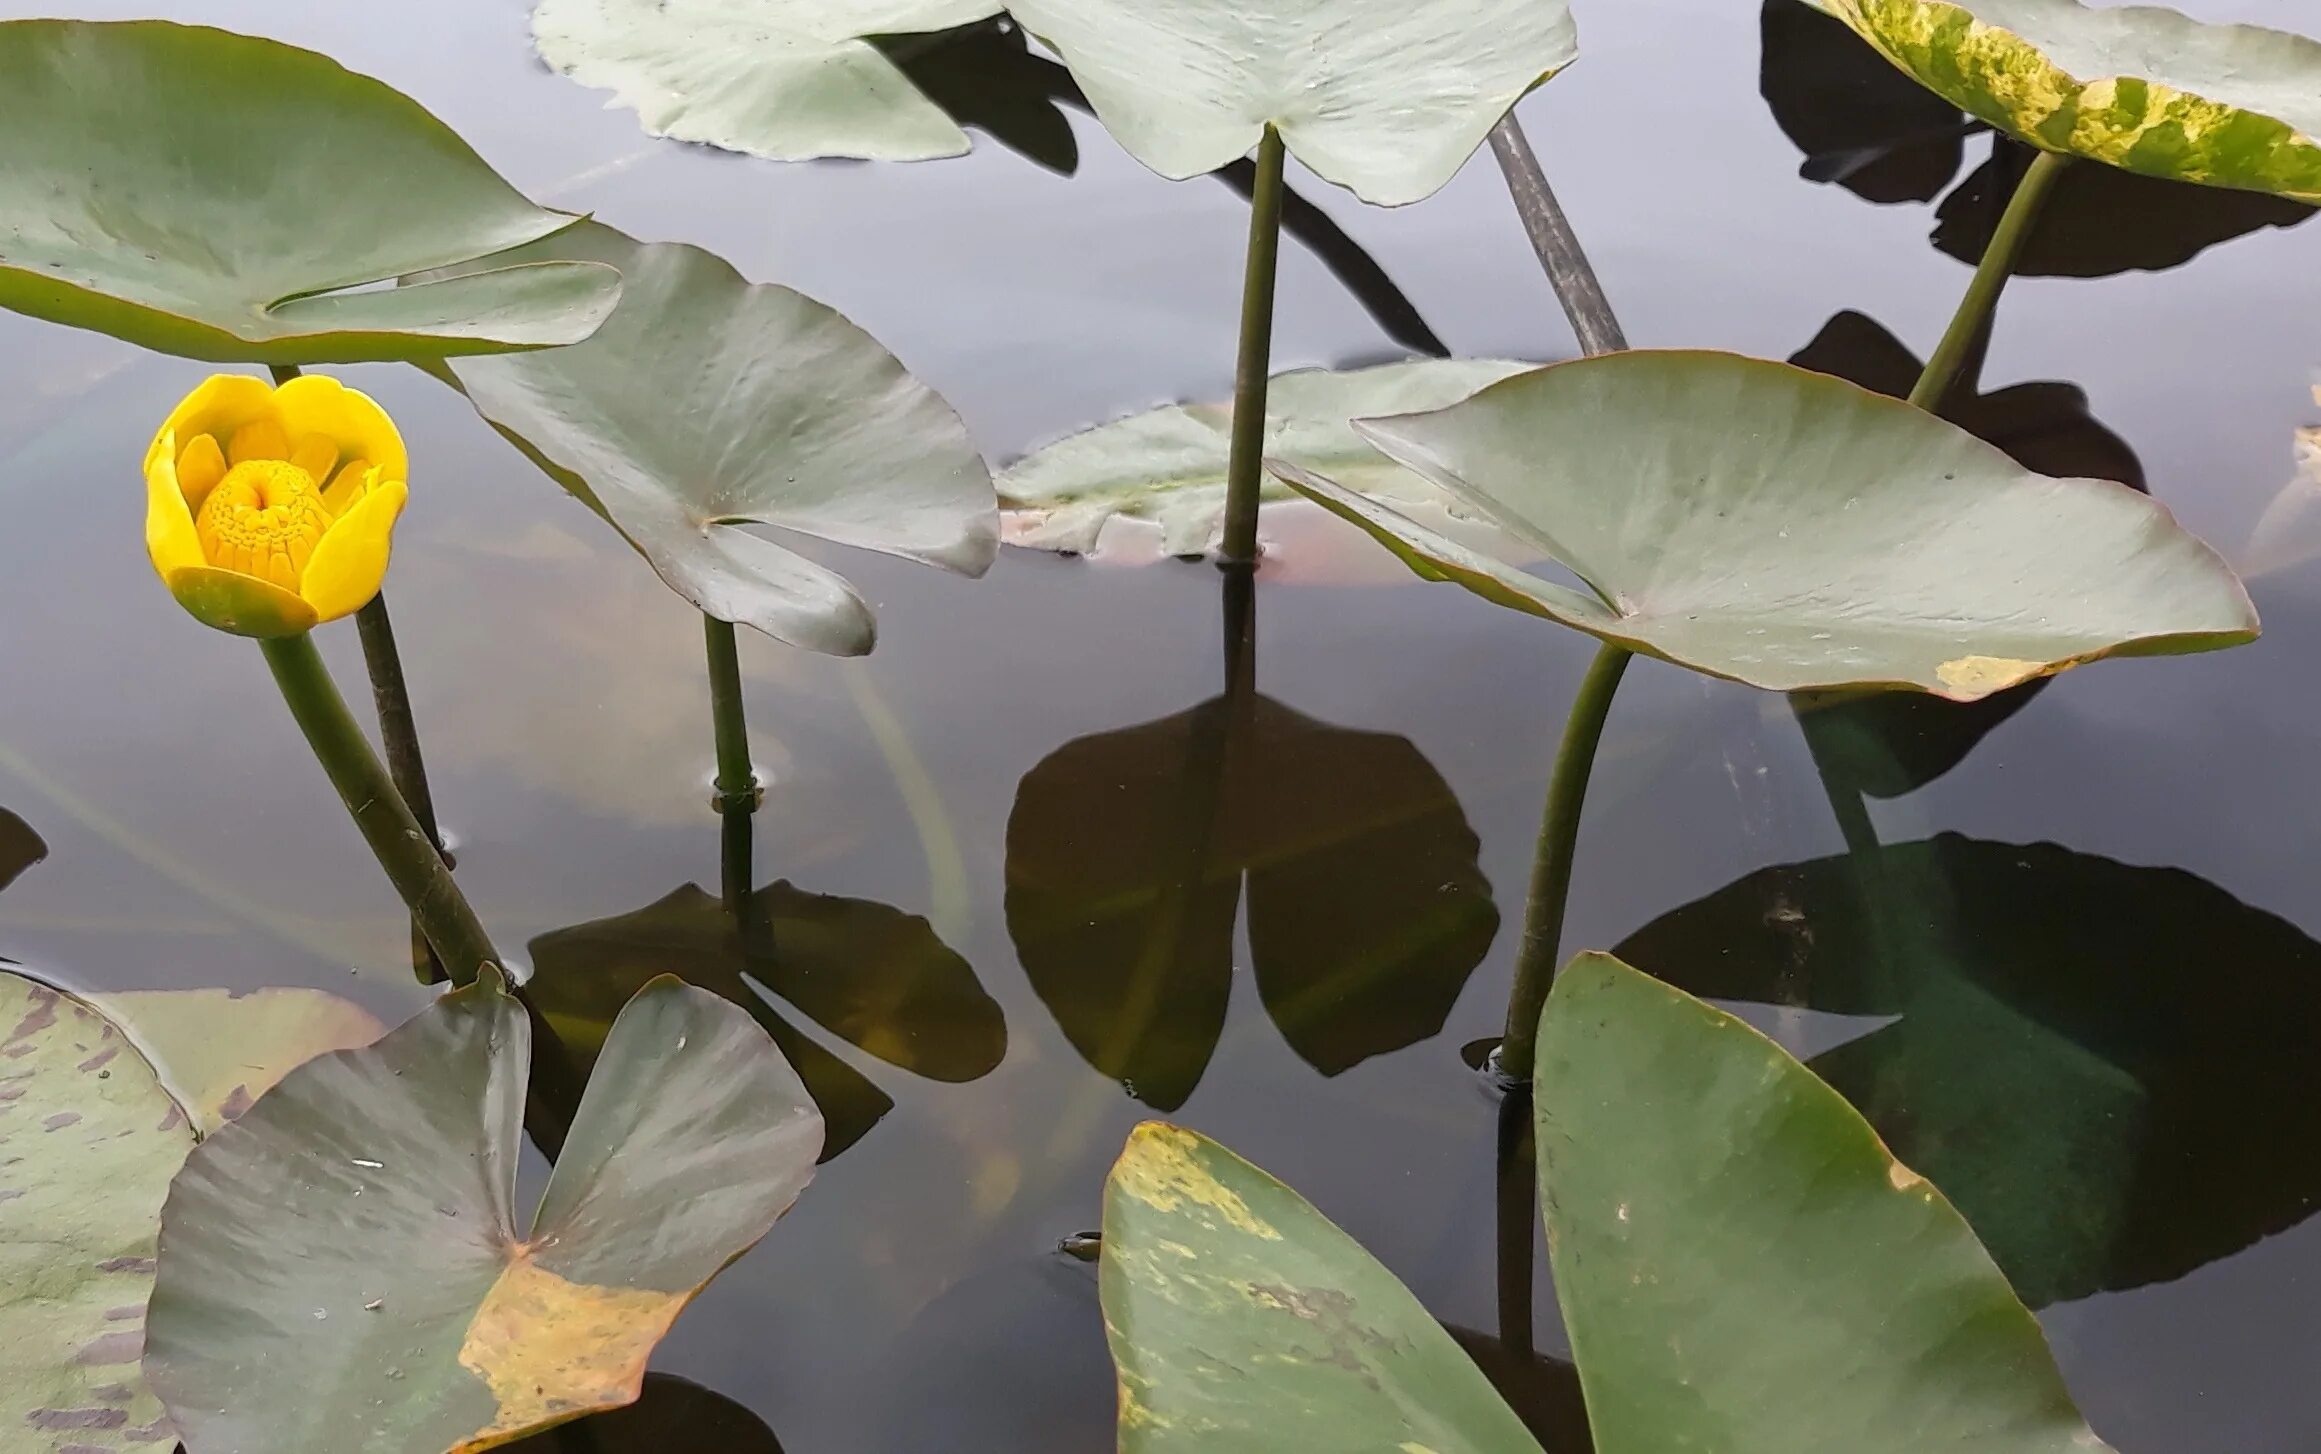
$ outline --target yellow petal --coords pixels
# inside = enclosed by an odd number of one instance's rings
[[[338,444],[341,458],[366,458],[379,468],[382,479],[408,481],[408,458],[402,439],[388,414],[371,398],[324,375],[303,375],[282,385],[273,398],[292,437],[312,433],[324,435]]]
[[[335,441],[325,435],[310,433],[296,438],[288,458],[290,462],[306,472],[315,483],[318,490],[329,481],[340,457],[340,450]]]
[[[229,439],[236,430],[255,419],[274,417],[273,387],[264,380],[246,375],[222,374],[211,376],[186,396],[158,429],[147,456],[148,467],[167,436],[187,441],[202,433]]]
[[[336,478],[322,492],[323,504],[334,520],[345,515],[366,492],[373,470],[368,459],[356,458],[343,467]]]
[[[402,481],[381,480],[330,528],[312,554],[299,591],[321,622],[337,619],[360,609],[377,595],[389,564],[392,530],[408,495]]]
[[[228,467],[223,452],[214,436],[206,433],[194,437],[178,454],[175,468],[178,487],[185,496],[188,507],[197,511],[210,492],[223,477]]]
[[[243,636],[263,638],[290,636],[310,629],[318,622],[315,610],[299,596],[267,581],[210,566],[196,566],[172,572],[167,579],[172,594],[194,617],[215,628]]]
[[[205,559],[196,532],[193,514],[182,490],[172,462],[165,449],[147,470],[148,500],[146,535],[151,562],[165,583],[179,570],[204,565]]]
[[[268,417],[254,420],[233,431],[227,449],[227,456],[231,464],[239,464],[252,460],[287,460],[290,451],[288,435],[284,426],[277,418]]]

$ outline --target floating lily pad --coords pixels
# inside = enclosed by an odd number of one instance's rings
[[[2253,26],[2207,24],[2168,9],[2150,6],[2090,7],[2071,0],[1825,0],[1823,6],[1919,83],[1988,124],[2032,145],[2163,178],[2321,200],[2321,41]]]
[[[1215,170],[1251,152],[1269,123],[1279,130],[1290,153],[1322,177],[1382,206],[1420,201],[1447,183],[1516,101],[1576,58],[1574,22],[1563,0],[1336,0],[1172,0],[1018,0],[1008,7],[1024,26],[1063,57],[1109,130],[1131,154],[1167,178],[1186,178]]]
[[[460,361],[451,372],[477,411],[569,490],[600,511],[679,594],[717,619],[749,625],[793,645],[838,655],[865,654],[876,639],[872,609],[839,574],[743,527],[761,525],[926,562],[975,577],[988,569],[997,549],[996,502],[987,470],[956,413],[868,335],[828,308],[784,287],[750,284],[722,260],[689,245],[640,243],[591,222],[514,255],[520,259],[581,258],[616,264],[624,277],[622,305],[589,343],[549,353]]]
[[[1004,470],[997,481],[1010,544],[1081,554],[1095,553],[1113,521],[1147,522],[1159,530],[1164,552],[1186,557],[1212,551],[1222,538],[1232,407],[1226,402],[1174,405],[1093,428],[1045,447]],[[1300,370],[1277,375],[1268,386],[1266,452],[1349,483],[1371,495],[1417,506],[1440,501],[1439,492],[1362,441],[1348,421],[1356,417],[1445,407],[1533,365],[1495,360],[1423,360],[1348,371]],[[1267,480],[1260,499],[1278,501],[1298,498],[1287,486]]]
[[[1818,1056],[1811,1067],[1851,1100],[1903,1157],[1946,1188],[2025,1299],[2037,1306],[2174,1280],[2300,1223],[2321,1207],[2321,1106],[2301,1090],[2321,1020],[2321,947],[2295,926],[2181,870],[2132,866],[2050,844],[2019,845],[1944,835],[1859,858],[1834,857],[1760,870],[1654,920],[1621,943],[1621,956],[1696,995],[1898,1019]],[[2189,961],[2232,966],[2229,974],[2187,977]]]
[[[241,1115],[287,1073],[320,1054],[369,1045],[385,1033],[385,1026],[362,1007],[326,992],[302,988],[263,988],[247,991],[216,989],[113,992],[94,996],[90,1002],[120,1025],[153,1065],[203,1136]]]
[[[2259,625],[2245,593],[2220,558],[2151,500],[2113,482],[2047,479],[1925,411],[1789,365],[1705,352],[1630,352],[1553,366],[1511,378],[1448,410],[1357,422],[1369,440],[1589,584],[1590,595],[1463,547],[1352,490],[1282,461],[1271,467],[1315,499],[1366,529],[1426,579],[1452,580],[1493,601],[1704,672],[1775,690],[1869,686],[1915,689],[1966,702],[2101,656],[2202,651],[2253,640]]]
[[[1739,1454],[1855,1454],[1867,1448],[2073,1454],[2105,1449],[2075,1409],[2036,1322],[1941,1192],[1891,1155],[1853,1108],[1773,1043],[1738,1021],[1603,955],[1582,955],[1560,974],[1541,1022],[1535,1083],[1540,1181],[1555,1281],[1599,1454],[1653,1454],[1685,1447]]]
[[[810,1179],[822,1126],[796,1076],[749,1017],[717,997],[665,978],[642,991],[614,1025],[528,1234],[514,1215],[514,1182],[532,1038],[524,1011],[490,971],[370,1047],[311,1061],[191,1155],[165,1206],[145,1370],[190,1446],[264,1454],[431,1454],[490,1446],[639,1397],[647,1358],[685,1304],[722,1267],[762,1237]]]
[[[0,1366],[0,1421],[9,1450],[32,1454],[138,1451],[166,1454],[176,1442],[159,1400],[147,1390],[138,1369],[147,1300],[153,1281],[157,1218],[172,1178],[195,1143],[193,1130],[149,1065],[114,1025],[87,1003],[21,976],[0,971]]]
[[[1425,1451],[1429,1454],[1539,1454],[1539,1445],[1450,1336],[1393,1274],[1293,1190],[1209,1139],[1175,1126],[1147,1122],[1132,1135],[1106,1186],[1101,1287],[1107,1333],[1119,1376],[1119,1447],[1123,1454],[1276,1454],[1285,1450]]]
[[[1066,742],[1022,779],[1007,829],[1006,912],[1010,934],[1032,985],[1082,1058],[1147,1105],[1172,1111],[1192,1095],[1220,1039],[1235,979],[1233,935],[1245,881],[1255,987],[1285,1041],[1325,1076],[1437,1034],[1499,926],[1473,833],[1450,786],[1406,738],[1326,725],[1260,695],[1243,705],[1228,695],[1167,719]]]
[[[992,0],[537,0],[532,19],[534,43],[544,61],[581,84],[613,90],[614,103],[634,108],[648,133],[778,160],[845,157],[887,160],[922,160],[963,154],[971,145],[963,128],[868,37],[939,31],[983,19],[1003,8]]]
[[[576,219],[528,203],[439,121],[399,92],[317,54],[264,39],[172,23],[23,20],[0,23],[0,155],[0,308],[112,335],[142,347],[206,360],[298,364],[440,357],[567,344],[589,336],[611,311],[620,287],[616,272],[593,263],[483,264],[464,277],[414,289],[361,289],[365,285],[506,251],[558,231]]]
[[[999,1066],[1008,1036],[1001,1007],[984,991],[968,963],[942,943],[926,920],[871,901],[813,894],[779,881],[751,895],[752,941],[717,897],[689,884],[641,910],[544,934],[529,945],[536,972],[527,990],[585,1069],[622,1005],[654,976],[670,973],[744,1008],[772,1034],[798,1069],[829,1125],[823,1159],[835,1157],[869,1130],[894,1104],[883,1091],[784,1022],[774,1003],[784,999],[835,1035],[914,1074],[948,1082],[974,1081]]]

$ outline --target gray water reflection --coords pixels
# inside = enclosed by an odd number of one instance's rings
[[[885,1075],[895,1107],[678,1326],[659,1363],[753,1409],[794,1454],[1106,1448],[1110,1383],[1086,1272],[1046,1260],[1055,1238],[1093,1223],[1103,1173],[1141,1109],[1071,1047],[1022,974],[1003,918],[1005,829],[1020,780],[1064,742],[1175,714],[1216,690],[1217,576],[1205,567],[1116,571],[1012,555],[982,584],[846,555],[884,619],[880,654],[854,665],[744,644],[756,753],[775,779],[757,849],[768,876],[930,917],[1006,1018],[1007,1058],[968,1085]],[[0,797],[50,848],[0,899],[0,951],[97,985],[314,983],[399,1014],[417,1004],[395,906],[283,717],[255,653],[183,620],[143,563],[134,463],[159,415],[204,369],[0,316],[0,496],[11,512],[0,590]],[[1229,382],[1243,215],[1227,187],[1151,178],[1078,116],[1079,173],[1064,179],[1000,147],[925,167],[774,167],[644,142],[629,117],[531,64],[518,0],[315,6],[295,0],[88,0],[82,14],[170,13],[316,44],[419,95],[526,189],[642,236],[689,239],[846,309],[954,401],[995,460],[1085,423],[1172,397],[1220,397]],[[717,872],[697,622],[621,546],[432,382],[406,370],[349,370],[402,420],[418,466],[393,587],[444,818],[462,846],[462,875],[505,946],[622,913]],[[1585,7],[1582,62],[1525,105],[1526,120],[1636,340],[1790,355],[1841,309],[1860,310],[1923,354],[1967,275],[1929,242],[1930,208],[1878,206],[1810,181],[1756,92],[1757,15],[1700,0]],[[2321,567],[2256,580],[2267,639],[2233,654],[2107,664],[2062,679],[1930,787],[1871,807],[1887,842],[1955,832],[2185,871],[2312,934],[2321,780],[2308,769],[2321,702]],[[2291,469],[2321,314],[2321,230],[2264,228],[2162,273],[2022,281],[2008,293],[1983,386],[2068,379],[2141,461],[2152,492],[2230,553]],[[1206,1073],[1177,1114],[1301,1188],[1458,1326],[1492,1326],[1492,1117],[1455,1048],[1496,1031],[1513,945],[1503,930],[1434,1038],[1322,1077],[1280,1037],[1255,993],[1234,994]],[[1490,884],[1523,883],[1552,738],[1591,646],[1450,591],[1413,584],[1264,588],[1264,693],[1309,718],[1409,740],[1462,804]],[[1840,843],[1787,703],[1645,663],[1625,687],[1591,801],[1571,920],[1575,943],[1603,945],[1761,868],[1834,854]],[[2321,1229],[2306,1219],[2164,1279],[2045,1310],[2075,1392],[2123,1454],[2205,1446],[2288,1454],[2321,1436],[2310,1349],[2321,1344]],[[1304,180],[1459,353],[1554,357],[1570,342],[1487,162],[1422,207],[1378,213]],[[1282,279],[1281,365],[1379,356],[1384,335],[1316,260],[1292,250]],[[908,751],[940,791],[938,834],[862,715],[865,684],[905,727]],[[1816,1054],[1861,1027],[1799,1009],[1761,1018]],[[2199,11],[2321,31],[2321,5],[2248,0]],[[844,1041],[803,1028],[831,1056],[876,1070]],[[355,670],[352,631],[328,634],[333,663]],[[2184,965],[2194,984],[2235,972],[2222,960]]]

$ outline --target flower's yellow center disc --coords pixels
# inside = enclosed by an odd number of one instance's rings
[[[205,499],[196,520],[196,532],[206,559],[213,566],[264,579],[295,593],[313,551],[332,522],[313,478],[303,468],[279,459],[261,459],[235,464]]]

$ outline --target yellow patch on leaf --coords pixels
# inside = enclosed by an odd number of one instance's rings
[[[576,1284],[520,1256],[497,1282],[472,1321],[458,1356],[460,1364],[487,1384],[498,1410],[492,1423],[451,1452],[461,1454],[493,1448],[541,1428],[599,1410],[626,1406],[639,1396],[649,1357],[689,1298],[683,1294]]]
[[[2027,660],[1972,655],[1942,662],[1936,669],[1936,677],[1962,700],[1974,700],[2018,684],[2040,674],[2046,669],[2046,664]]]
[[[1163,1212],[1173,1212],[1189,1204],[1213,1211],[1232,1227],[1266,1240],[1281,1240],[1278,1231],[1254,1213],[1236,1193],[1221,1184],[1200,1165],[1196,1155],[1200,1138],[1180,1128],[1156,1122],[1140,1126],[1133,1134],[1114,1173],[1114,1182],[1122,1192]]]

